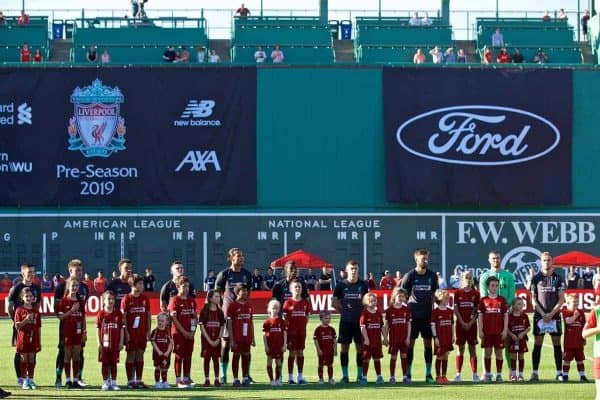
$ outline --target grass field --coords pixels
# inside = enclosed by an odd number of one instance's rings
[[[35,380],[39,388],[34,392],[22,390],[16,387],[16,379],[13,369],[13,359],[14,349],[10,347],[11,327],[8,320],[0,320],[0,358],[2,367],[0,371],[0,387],[13,392],[13,398],[55,399],[59,398],[80,399],[110,398],[129,399],[153,398],[170,399],[334,399],[390,399],[399,395],[412,399],[494,399],[553,399],[594,399],[594,384],[580,384],[576,378],[577,373],[573,364],[571,368],[571,383],[559,383],[554,380],[554,363],[548,337],[543,349],[540,374],[542,382],[537,384],[485,384],[473,385],[470,381],[470,368],[467,361],[463,370],[464,383],[441,386],[424,384],[424,369],[422,345],[418,342],[415,351],[415,364],[413,370],[413,384],[409,386],[370,383],[365,386],[358,386],[355,382],[349,385],[323,386],[317,385],[316,358],[312,339],[307,339],[307,345],[304,375],[309,382],[308,386],[294,387],[285,386],[274,388],[269,386],[265,366],[266,362],[261,337],[257,337],[257,346],[253,351],[251,374],[256,383],[247,388],[219,387],[206,388],[135,391],[125,389],[124,363],[119,364],[119,383],[123,389],[119,392],[102,392],[99,387],[101,383],[100,366],[97,360],[95,336],[86,348],[84,378],[91,386],[83,390],[57,390],[53,387],[57,337],[57,319],[45,319],[42,327],[43,349],[38,355]],[[199,384],[204,381],[199,352],[199,341],[197,337],[192,367],[192,379]],[[151,362],[151,352],[148,348],[144,373],[145,383],[153,383],[153,368]],[[319,320],[316,316],[311,318],[308,330],[310,338]],[[525,374],[527,379],[531,371],[531,356],[529,352],[526,356]],[[450,357],[448,377],[454,377],[454,351]],[[383,376],[389,378],[388,355],[383,359]],[[350,356],[350,376],[355,377],[354,354],[352,349]],[[338,359],[336,359],[334,373],[337,381],[342,376]],[[588,378],[593,378],[592,364],[589,359],[585,364]],[[256,332],[261,332],[263,318],[256,318],[255,324]],[[592,345],[588,343],[585,354],[590,357],[592,353]],[[375,381],[372,365],[369,371],[369,382]],[[171,366],[169,381],[174,383],[174,374]],[[93,327],[94,319],[88,319],[88,330]],[[284,377],[287,377],[287,367],[284,361]],[[479,361],[480,373],[482,362],[480,355]],[[337,330],[337,320],[333,322]],[[504,369],[507,378],[506,363]],[[228,377],[232,381],[230,370]]]

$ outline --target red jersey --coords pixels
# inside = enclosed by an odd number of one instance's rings
[[[505,300],[501,295],[494,298],[486,297],[482,298],[479,304],[479,313],[483,315],[483,324],[482,329],[485,335],[498,335],[502,333],[504,326],[504,316],[507,312],[508,308]]]
[[[167,351],[172,340],[170,332],[168,328],[162,329],[155,328],[151,333],[150,340],[153,343],[155,343],[159,350],[163,353]]]
[[[287,330],[287,325],[283,319],[279,317],[274,318],[269,318],[264,321],[263,326],[263,331],[266,337],[268,346],[270,351],[274,353],[281,352],[283,348],[284,340],[284,334]]]
[[[32,314],[36,324],[26,324],[19,328],[17,332],[16,346],[18,351],[26,353],[38,353],[41,349],[41,337],[40,330],[42,325],[41,322],[41,315],[39,311],[36,307],[29,309],[22,306],[16,309],[14,321],[16,323],[26,320]]]
[[[185,300],[178,295],[171,298],[168,308],[170,315],[178,320],[183,329],[189,332],[195,330],[196,302],[194,298],[188,296]],[[171,324],[171,332],[174,336],[179,333],[175,324]]]
[[[95,278],[93,282],[93,286],[95,293],[99,295],[103,293],[106,289],[107,285],[107,279],[105,278]]]
[[[382,340],[381,331],[383,324],[383,319],[382,314],[377,311],[371,313],[368,309],[364,309],[360,317],[359,323],[361,327],[365,327],[369,341],[369,348],[380,348],[382,345]]]
[[[215,340],[220,338],[220,334],[221,330],[225,323],[225,318],[223,312],[219,309],[212,310],[208,309],[206,311],[203,309],[199,317],[199,324],[203,326],[207,334],[211,340]],[[203,343],[206,340],[203,334],[202,339]]]
[[[63,297],[60,301],[58,305],[58,311],[59,315],[68,313],[75,303],[80,303],[80,308],[74,312],[68,317],[62,321],[63,325],[63,333],[68,334],[81,335],[83,330],[84,322],[84,318],[85,318],[81,304],[78,299],[74,300],[68,297]]]
[[[95,293],[94,292],[94,290],[93,281],[89,279],[87,280],[83,279],[85,280],[82,280],[82,284],[83,282],[87,287],[90,293],[89,294]],[[41,61],[40,59],[39,61]]]
[[[20,61],[23,62],[30,62],[31,60],[31,51],[28,47],[27,49],[21,49],[20,54]]]
[[[453,319],[453,310],[449,308],[443,310],[439,308],[432,309],[431,319],[431,323],[435,325],[436,332],[441,348],[441,346],[445,346],[452,345]]]
[[[253,314],[252,308],[248,302],[242,303],[236,301],[229,306],[228,310],[227,319],[231,320],[232,326],[231,334],[234,341],[246,343],[251,343],[253,339],[253,328],[252,324]]]
[[[117,308],[111,313],[102,310],[98,312],[96,323],[99,333],[100,343],[103,349],[115,352],[118,351],[121,340],[122,329],[124,326],[123,315]]]
[[[299,335],[306,334],[306,328],[309,314],[311,310],[311,306],[308,300],[302,299],[297,301],[289,297],[285,302],[283,306],[283,314],[288,326],[289,335]]]
[[[313,339],[317,341],[321,350],[324,355],[333,355],[336,344],[336,333],[335,329],[331,326],[325,326],[319,325],[314,332]]]
[[[126,294],[121,301],[121,311],[125,318],[127,331],[130,337],[136,337],[141,338],[146,336],[149,324],[149,318],[150,306],[148,298],[142,294],[135,296],[131,294]]]
[[[509,313],[508,326],[508,330],[512,333],[517,335],[529,329],[530,325],[529,318],[525,312],[518,316],[513,315],[513,313]],[[527,335],[522,339],[527,340]]]
[[[480,300],[480,295],[478,291],[474,289],[470,289],[468,292],[463,289],[458,289],[454,295],[454,309],[457,309],[460,316],[465,323],[469,322],[475,317],[477,317],[477,312]]]
[[[383,290],[391,290],[396,286],[396,282],[394,278],[390,277],[386,277],[384,276],[380,281],[380,288]]]
[[[5,278],[0,281],[0,289],[2,293],[8,293],[10,290],[12,286],[12,280],[8,279]]]
[[[406,340],[408,332],[408,327],[411,323],[412,319],[410,311],[406,305],[402,304],[401,308],[397,308],[391,305],[385,312],[385,320],[389,327],[389,340],[390,346],[397,346]]]
[[[582,337],[582,331],[585,324],[585,316],[583,311],[579,311],[578,317],[571,324],[567,323],[566,318],[571,318],[575,312],[567,309],[562,309],[562,315],[564,319],[565,332],[564,333],[564,342],[563,347],[566,349],[578,349],[583,348],[584,344],[584,340]]]
[[[43,60],[43,58],[41,53],[35,53],[34,56],[34,62],[42,62]]]

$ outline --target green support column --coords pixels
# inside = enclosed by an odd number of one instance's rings
[[[319,14],[321,23],[327,24],[328,22],[328,0],[319,0],[319,6],[320,4],[319,11],[320,9]]]
[[[450,18],[450,0],[441,0],[441,14],[442,20],[444,25],[450,25],[449,16]]]

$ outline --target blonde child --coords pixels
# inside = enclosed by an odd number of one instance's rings
[[[528,340],[527,335],[531,328],[529,319],[527,315],[524,311],[525,307],[525,300],[516,296],[512,306],[508,321],[508,331],[511,374],[510,379],[511,382],[523,382],[524,355],[528,350],[527,344]]]
[[[409,384],[411,380],[407,377],[408,367],[407,356],[410,339],[412,316],[406,304],[407,296],[406,292],[397,286],[392,292],[391,301],[391,305],[385,312],[385,324],[382,332],[384,339],[382,343],[388,347],[388,351],[390,355],[390,378],[389,383],[396,384],[395,372],[398,352],[400,353],[403,378],[403,384]]]
[[[33,380],[36,360],[36,355],[41,349],[41,315],[38,309],[34,305],[34,296],[30,288],[22,288],[21,295],[22,305],[17,308],[14,315],[14,324],[17,331],[16,344],[16,350],[20,357],[20,377],[22,380],[22,389],[28,390],[31,389],[36,389],[36,384]]]
[[[289,352],[288,359],[288,384],[294,384],[293,376],[294,360],[296,361],[298,374],[297,377],[297,384],[302,385],[307,383],[303,376],[304,356],[303,352],[305,347],[307,324],[311,309],[311,306],[308,300],[302,298],[302,285],[299,280],[295,280],[290,283],[290,289],[292,296],[286,300],[283,306],[283,316],[286,322],[288,330],[288,334],[287,343]]]
[[[335,329],[330,325],[331,319],[331,313],[328,311],[322,311],[320,314],[320,318],[321,324],[315,329],[313,337],[318,357],[318,370],[319,384],[324,384],[323,371],[324,367],[327,367],[328,379],[329,384],[333,385],[336,383],[333,377],[333,361],[335,356],[337,356],[337,337]]]
[[[582,337],[582,331],[585,324],[585,317],[583,312],[578,310],[579,302],[576,294],[569,294],[566,296],[567,308],[562,310],[562,315],[564,319],[564,324],[565,328],[564,332],[563,355],[563,365],[562,374],[558,379],[567,383],[570,366],[570,362],[575,359],[577,368],[581,382],[588,382],[585,372],[585,368],[584,364],[585,358],[584,351],[585,341]]]
[[[364,309],[361,315],[359,322],[363,339],[362,348],[362,376],[359,382],[362,384],[367,384],[367,376],[370,359],[373,358],[374,366],[377,375],[376,384],[383,384],[384,382],[381,372],[381,358],[383,358],[382,345],[382,336],[383,318],[377,307],[377,295],[371,292],[364,295],[363,300]]]
[[[480,299],[480,292],[473,287],[473,276],[471,271],[464,271],[461,275],[461,288],[456,291],[454,295],[454,312],[456,319],[455,334],[456,332],[456,344],[458,347],[455,363],[456,373],[454,380],[455,383],[460,383],[465,351],[465,344],[468,344],[471,372],[472,370],[472,381],[479,384],[479,377],[477,373],[477,353],[476,348],[477,342],[477,323],[478,307]]]
[[[436,383],[441,384],[446,384],[450,383],[447,377],[448,354],[453,348],[454,337],[453,334],[453,310],[448,307],[449,295],[448,291],[444,290],[437,290],[434,295],[437,306],[432,312],[431,317],[431,328],[434,340],[434,352],[436,355],[435,369],[436,367]]]
[[[157,315],[157,327],[151,333],[150,338],[153,348],[153,357],[155,384],[155,388],[160,389],[168,389],[170,386],[167,381],[167,375],[170,364],[171,356],[174,346],[172,337],[169,328],[169,323],[170,319],[168,313],[162,312]]]
[[[263,324],[263,338],[265,350],[267,357],[267,372],[272,386],[281,386],[281,376],[283,355],[287,347],[287,323],[279,316],[280,304],[278,300],[273,299],[268,304],[267,311],[268,317]],[[273,372],[273,361],[275,364],[275,375]]]

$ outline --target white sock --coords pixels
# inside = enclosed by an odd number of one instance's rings
[[[556,375],[562,375],[562,370],[557,370],[556,373]]]
[[[304,379],[303,378],[303,374],[302,373],[298,373],[297,379],[300,380]]]

